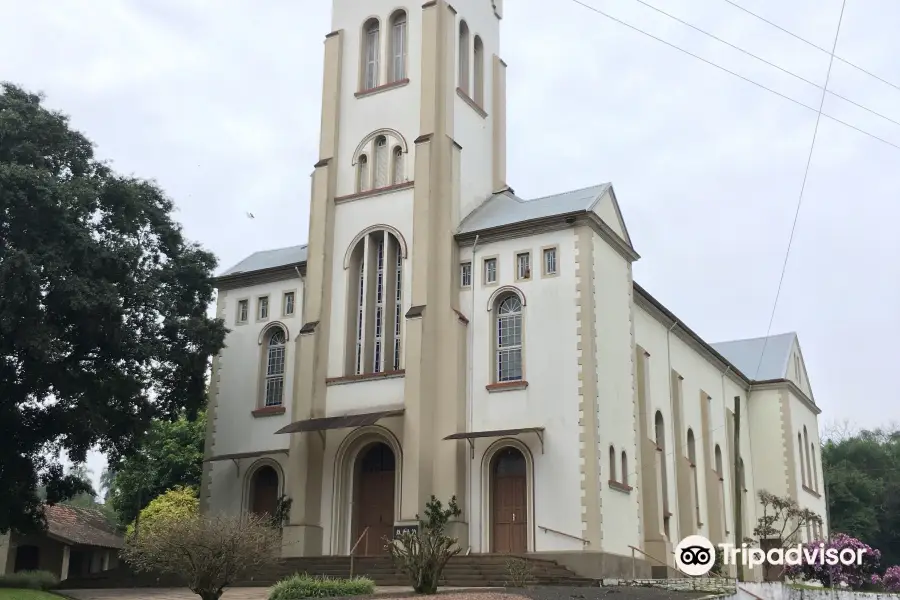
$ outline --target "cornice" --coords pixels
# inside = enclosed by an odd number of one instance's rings
[[[213,279],[214,284],[218,290],[226,290],[242,288],[298,278],[297,270],[299,270],[302,278],[306,276],[306,261],[271,268],[239,273],[217,277]]]
[[[751,386],[751,391],[780,390],[785,390],[789,391],[794,395],[808,408],[817,415],[821,413],[821,410],[809,396],[791,380],[790,379],[778,379],[766,380],[753,382]]]

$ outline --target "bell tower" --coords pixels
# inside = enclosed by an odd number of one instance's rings
[[[398,5],[395,0],[333,0],[332,32],[326,36],[319,158],[312,176],[304,325],[296,337],[298,347],[292,411],[294,421],[331,415],[326,402],[328,380],[344,375],[359,379],[387,373],[403,378],[402,473],[397,525],[414,520],[432,493],[444,502],[455,495],[464,513],[452,533],[467,544],[466,474],[468,457],[462,445],[442,438],[465,429],[467,376],[467,322],[459,310],[459,256],[454,234],[463,218],[506,184],[505,64],[499,59],[500,0],[431,0],[419,5]],[[309,433],[291,433],[286,490],[293,500],[290,522],[284,529],[287,555],[323,554],[323,498],[330,487],[324,439]],[[390,295],[396,293],[398,313],[381,309],[381,291],[364,293],[376,269],[380,276],[383,260],[397,265],[396,284],[387,283]],[[391,353],[386,352],[384,329],[396,331]]]

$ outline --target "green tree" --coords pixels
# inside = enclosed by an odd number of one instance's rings
[[[88,450],[95,446],[115,460],[131,452],[154,419],[173,420],[184,411],[193,415],[202,405],[210,357],[222,348],[226,330],[222,321],[206,316],[213,294],[214,256],[184,239],[180,226],[172,219],[173,204],[153,182],[118,175],[94,157],[92,145],[82,134],[71,129],[66,116],[43,107],[41,97],[4,83],[0,95],[0,419],[5,434],[0,437],[0,534],[12,528],[24,531],[45,527],[37,487],[44,484],[48,503],[56,503],[88,490],[81,479],[65,473],[56,455],[63,450],[74,463],[84,462]]]
[[[199,487],[201,481],[206,422],[205,411],[201,411],[193,421],[184,415],[174,422],[159,420],[153,421],[148,432],[136,452],[109,466],[115,473],[108,496],[109,502],[119,516],[120,524],[130,523],[151,500],[177,486]]]
[[[177,520],[195,517],[199,514],[199,502],[196,488],[178,486],[156,497],[144,508],[140,512],[140,519],[129,524],[127,528],[127,535],[132,535],[137,527],[139,536],[161,523],[166,523]]]
[[[882,562],[885,566],[900,564],[900,431],[875,429],[835,436],[825,442],[822,449],[822,462],[829,508],[830,525],[833,532],[844,533],[861,540],[882,552]]]

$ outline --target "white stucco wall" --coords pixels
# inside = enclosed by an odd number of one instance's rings
[[[381,225],[388,225],[398,231],[404,240],[408,251],[412,248],[413,230],[413,189],[404,189],[387,194],[339,204],[335,207],[332,272],[331,320],[327,377],[340,377],[345,375],[345,359],[347,327],[347,292],[351,276],[357,276],[344,268],[345,257],[356,237],[367,229]],[[408,255],[403,266],[403,315],[409,309],[412,269]],[[406,351],[404,343],[400,352]]]
[[[464,19],[469,29],[469,80],[474,83],[475,71],[474,40],[477,35],[483,43],[483,101],[480,107],[487,113],[486,117],[480,115],[462,98],[454,93],[454,140],[462,146],[460,166],[463,176],[460,183],[459,219],[461,220],[490,196],[496,190],[492,190],[493,143],[493,56],[499,53],[499,21],[494,14],[491,2],[478,0],[464,0],[452,3],[457,12],[456,29],[458,33],[460,22]],[[459,78],[459,48],[457,43],[456,52],[457,61],[454,77],[454,87],[462,87]],[[470,82],[468,96],[474,100],[475,92]]]
[[[609,446],[613,445],[616,455],[616,481],[623,482],[621,452],[626,451],[628,468],[624,478],[635,489],[638,485],[637,437],[634,404],[636,400],[634,389],[634,341],[632,335],[632,319],[633,305],[631,301],[632,283],[629,263],[598,235],[593,235],[592,242],[594,269],[594,297],[596,308],[596,357],[598,392],[598,430],[603,536],[602,545],[604,551],[625,555],[631,554],[630,546],[640,547],[638,491],[634,489],[629,493],[610,487]]]
[[[580,474],[579,470],[577,345],[574,297],[575,275],[575,236],[572,230],[543,234],[532,237],[479,245],[476,252],[472,290],[461,290],[461,310],[469,319],[473,337],[472,380],[470,406],[472,431],[495,430],[523,427],[546,427],[543,454],[538,439],[530,434],[519,436],[529,449],[534,461],[533,519],[530,524],[533,547],[542,551],[582,549],[582,542],[539,529],[543,526],[581,538]],[[526,389],[489,393],[484,386],[493,382],[493,360],[494,313],[487,310],[489,297],[504,285],[515,285],[525,296],[523,335],[524,378],[529,382]],[[482,494],[482,469],[484,453],[496,440],[476,440],[476,452],[471,475],[473,507],[481,506],[483,510],[473,510],[470,522],[470,538],[474,551],[487,551],[487,510]],[[514,282],[514,254],[531,248],[533,261],[543,247],[557,244],[559,248],[558,259],[559,276],[542,278],[539,263],[533,265],[533,279],[522,282]],[[482,257],[497,256],[499,266],[498,285],[482,286]],[[472,260],[472,248],[461,250],[461,260]]]
[[[407,179],[412,180],[415,149],[413,142],[419,134],[419,107],[421,94],[421,30],[422,12],[420,4],[399,5],[393,0],[373,0],[362,3],[351,0],[334,0],[331,25],[334,31],[343,30],[344,38],[339,125],[337,196],[344,196],[357,192],[355,170],[351,163],[353,153],[360,142],[369,134],[378,129],[387,128],[397,130],[405,139],[409,153],[405,158]],[[399,7],[407,10],[407,76],[410,81],[407,85],[360,97],[355,96],[360,89],[362,56],[360,46],[364,24],[370,17],[377,17],[381,24],[380,47],[380,84],[387,83],[388,63],[389,18]]]
[[[807,487],[817,493],[818,497],[807,489],[803,489],[799,469],[806,468],[805,456],[802,463],[799,457],[796,462],[797,470],[797,499],[800,506],[814,511],[824,519],[826,515],[826,509],[825,494],[822,467],[821,442],[819,436],[819,432],[817,416],[804,402],[791,391],[786,391],[793,429],[792,436],[795,446],[798,431],[802,435],[805,426],[809,441],[805,449],[810,455],[810,460],[814,460],[813,476],[814,482],[807,480]],[[813,449],[808,449],[809,445],[813,445]]]
[[[693,507],[679,507],[677,501],[675,467],[674,423],[669,373],[672,369],[682,377],[682,431],[676,433],[682,437],[682,448],[687,452],[687,429],[692,428],[695,437],[698,468],[698,488],[700,495],[700,508],[703,524],[700,528],[701,535],[709,535],[711,519],[720,517],[710,514],[705,490],[707,469],[715,467],[715,444],[720,446],[723,460],[726,521],[730,535],[734,535],[733,489],[734,481],[734,456],[728,440],[727,412],[733,412],[734,396],[741,396],[741,455],[744,461],[745,479],[748,490],[747,504],[749,508],[743,520],[746,536],[756,519],[753,499],[755,495],[753,441],[751,437],[752,409],[747,402],[746,391],[695,350],[643,309],[635,307],[636,343],[649,353],[649,389],[647,424],[649,435],[653,437],[655,412],[662,411],[665,427],[670,511],[676,516],[679,510],[693,510]],[[701,398],[708,395],[711,399],[709,431],[703,431],[701,416]],[[677,517],[670,522],[673,543],[694,532],[680,532]],[[705,463],[703,448],[703,435],[709,436],[710,442],[709,464]]]
[[[273,433],[290,422],[293,390],[293,375],[296,347],[296,334],[302,326],[302,311],[303,289],[301,281],[298,277],[277,282],[218,292],[224,295],[224,308],[221,314],[230,330],[218,361],[218,393],[216,399],[214,447],[211,454],[216,455],[250,452],[288,447],[288,436]],[[264,346],[260,344],[260,335],[264,328],[274,322],[279,322],[287,329],[287,336],[283,401],[286,411],[283,415],[254,418],[250,412],[262,406]],[[264,321],[257,320],[257,298],[268,294],[270,303],[270,318]],[[295,310],[292,316],[282,315],[282,294],[287,291],[295,292]],[[250,300],[249,321],[244,324],[236,324],[238,302],[244,299]]]

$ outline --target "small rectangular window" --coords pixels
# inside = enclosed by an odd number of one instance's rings
[[[287,292],[284,294],[283,307],[283,313],[286,317],[294,314],[294,304],[295,296],[294,292]]]
[[[248,318],[249,308],[249,300],[240,300],[238,303],[238,308],[237,323],[243,323],[247,322]]]
[[[269,315],[269,300],[267,296],[258,298],[258,319],[261,320],[267,319]]]
[[[548,248],[543,250],[543,261],[544,275],[553,275],[557,274],[557,253],[556,248]]]
[[[495,258],[484,259],[484,282],[487,284],[492,284],[497,282],[497,259]]]
[[[461,264],[461,287],[466,288],[471,286],[472,268],[471,262],[465,262]]]
[[[516,254],[516,258],[517,280],[525,280],[530,279],[531,275],[530,264],[530,253],[527,252]]]

